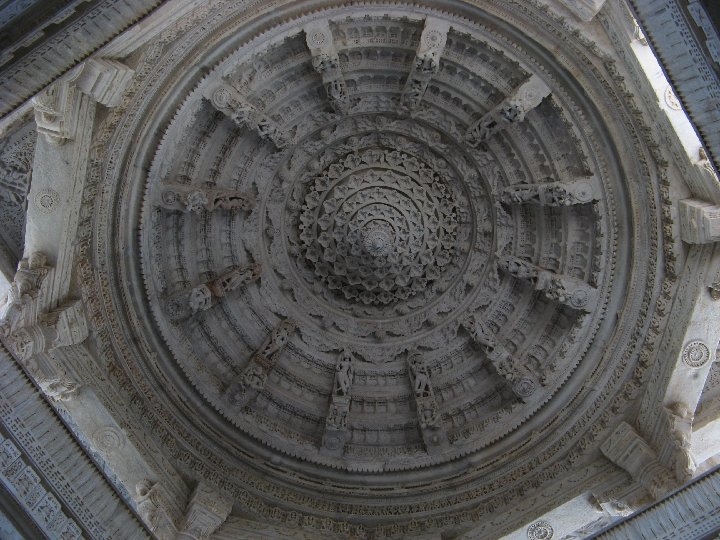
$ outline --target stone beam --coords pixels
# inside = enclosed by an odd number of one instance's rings
[[[273,368],[279,354],[287,344],[296,327],[296,323],[290,319],[285,319],[272,331],[270,335],[250,360],[237,379],[230,383],[225,394],[232,404],[241,409],[255,399],[265,386],[269,374]]]
[[[486,141],[495,134],[511,126],[523,121],[527,113],[539,105],[546,96],[550,95],[551,91],[545,82],[537,75],[533,75],[516,89],[512,94],[474,123],[468,129],[465,136],[466,142],[472,146],[476,146],[481,143]]]
[[[504,346],[500,343],[482,319],[476,315],[471,315],[462,320],[462,325],[470,335],[473,341],[481,347],[494,369],[506,382],[513,392],[519,399],[524,400],[531,396],[539,386],[537,378],[529,369],[514,358]]]
[[[261,139],[270,141],[278,148],[283,148],[292,142],[290,138],[275,121],[253,105],[239,92],[227,83],[221,82],[209,88],[205,96],[216,109],[230,118],[238,125],[257,132]]]
[[[439,411],[432,384],[429,370],[419,354],[410,353],[407,358],[408,370],[412,391],[415,401],[419,427],[428,453],[442,452],[449,444],[445,430],[442,423],[442,417]]]
[[[242,191],[211,188],[201,188],[193,186],[179,185],[169,185],[164,187],[160,195],[159,205],[164,209],[198,213],[203,211],[226,210],[239,210],[248,211],[252,210],[255,204],[255,199],[253,195]]]
[[[622,422],[601,446],[601,451],[609,460],[629,473],[633,480],[644,488],[656,499],[667,493],[678,485],[671,473],[660,462],[657,455],[646,441],[626,422]]]
[[[664,466],[676,473],[679,480],[688,479],[694,472],[695,464],[688,447],[689,427],[699,402],[720,341],[720,303],[712,297],[712,283],[720,279],[720,242],[711,244],[691,245],[675,294],[676,299],[670,307],[669,318],[671,322],[658,338],[658,355],[655,359],[647,353],[641,353],[639,362],[651,366],[650,383],[643,394],[636,423],[637,427],[656,452]],[[671,290],[662,293],[670,298]]]
[[[498,199],[505,204],[531,204],[558,207],[592,203],[600,198],[600,190],[595,177],[585,178],[567,182],[561,182],[553,181],[530,184],[516,184],[505,188],[497,194]]]
[[[708,202],[695,199],[686,199],[679,201],[680,232],[682,240],[688,243],[695,244],[706,244],[716,242],[720,242],[720,206]]]
[[[340,458],[344,452],[344,448],[350,437],[350,431],[348,427],[348,421],[351,399],[351,393],[354,374],[354,356],[347,351],[343,351],[338,357],[333,387],[330,399],[329,411],[326,419],[324,433],[322,438],[321,453]]]
[[[561,3],[579,19],[584,22],[590,22],[597,14],[605,3],[606,0],[560,0]]]
[[[499,257],[498,268],[519,279],[527,280],[534,284],[536,290],[541,292],[549,299],[584,312],[592,312],[597,302],[597,289],[584,282],[572,277],[554,273],[543,269],[523,259],[512,256]]]
[[[410,111],[416,108],[421,101],[426,91],[429,82],[440,69],[440,59],[446,43],[449,26],[447,22],[428,17],[425,21],[425,25],[418,45],[410,73],[406,81],[401,100],[403,106]]]
[[[232,499],[206,484],[200,483],[195,489],[179,528],[180,532],[176,535],[176,540],[204,540],[209,538],[225,521],[229,515],[232,508]]]
[[[200,311],[205,311],[209,309],[232,291],[258,280],[261,275],[261,266],[256,264],[248,266],[232,268],[219,277],[188,290],[181,291],[170,296],[165,303],[165,310],[172,321],[177,322],[187,319]]]
[[[306,42],[312,56],[312,66],[320,75],[332,108],[339,113],[347,113],[350,106],[349,93],[340,66],[339,57],[335,49],[333,35],[327,20],[319,20],[305,26],[304,30],[306,37]]]

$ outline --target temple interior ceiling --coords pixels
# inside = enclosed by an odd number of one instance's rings
[[[500,6],[473,16],[398,5],[326,9],[241,39],[202,47],[192,62],[210,66],[200,80],[181,85],[176,67],[153,108],[137,115],[143,125],[121,131],[108,149],[125,153],[102,173],[115,179],[96,198],[95,266],[108,272],[98,283],[98,299],[108,315],[121,314],[107,337],[136,353],[135,360],[155,384],[162,379],[164,405],[203,452],[210,453],[230,482],[248,482],[230,471],[247,464],[299,506],[318,481],[360,521],[396,505],[422,502],[428,515],[445,515],[476,506],[478,494],[495,495],[559,466],[609,418],[606,410],[631,373],[632,334],[648,323],[648,301],[659,288],[658,278],[647,271],[647,260],[658,260],[657,176],[647,142],[636,135],[643,123],[587,57],[591,43],[542,31],[540,21],[556,25],[542,10]],[[575,47],[572,56],[548,52],[560,44]],[[539,27],[531,34],[521,27],[533,16]],[[149,362],[136,349],[154,351]]]
[[[195,7],[149,41],[106,65],[131,71],[123,97],[98,110],[87,139],[88,169],[74,194],[78,216],[70,281],[88,316],[83,353],[69,347],[56,354],[68,366],[86,366],[99,399],[138,448],[157,448],[168,492],[177,475],[188,485],[202,482],[223,491],[240,514],[260,521],[294,523],[328,537],[384,537],[473,523],[479,539],[506,532],[532,518],[545,501],[516,510],[512,522],[477,525],[493,513],[539,493],[553,506],[584,492],[611,468],[604,443],[622,422],[637,418],[652,370],[678,287],[678,266],[684,259],[670,197],[689,191],[661,149],[641,80],[624,78],[636,68],[620,52],[608,7],[590,32],[580,32],[562,3],[447,0],[443,2],[266,2],[256,9],[230,2]],[[21,208],[2,238],[19,256],[31,161],[8,165],[1,205]],[[714,367],[699,412],[707,423],[716,418],[718,378]],[[684,350],[687,366],[706,369],[713,354],[701,343]],[[123,486],[139,508],[160,475],[144,483]],[[38,352],[29,336],[14,339],[15,355],[28,362]],[[48,93],[35,100],[45,122],[59,97]],[[35,131],[18,131],[6,145],[34,145]],[[86,94],[87,72],[72,75]],[[7,334],[22,325],[7,321]],[[112,404],[121,393],[127,405]]]

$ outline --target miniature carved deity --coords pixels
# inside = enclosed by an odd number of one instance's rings
[[[343,352],[341,356],[336,368],[336,387],[335,394],[343,396],[349,395],[352,383],[354,371],[352,363],[352,356],[348,353]]]

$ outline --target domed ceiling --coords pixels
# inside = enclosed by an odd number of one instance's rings
[[[98,183],[84,205],[97,223],[85,271],[95,285],[85,291],[102,323],[96,330],[106,353],[119,358],[131,390],[144,396],[151,425],[175,458],[188,465],[188,473],[218,485],[259,515],[270,509],[310,525],[342,533],[372,525],[398,532],[408,522],[446,523],[478,516],[565,472],[598,447],[597,435],[624,406],[642,329],[649,323],[648,303],[660,286],[654,272],[658,258],[657,174],[641,122],[610,61],[548,11],[530,3],[489,2],[481,8],[448,1],[443,11],[398,2],[355,5],[290,3],[249,21],[239,8],[202,21],[141,58],[136,83],[122,107],[104,121],[91,173]]]

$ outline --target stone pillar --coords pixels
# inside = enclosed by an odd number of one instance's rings
[[[682,240],[688,243],[695,244],[705,244],[720,241],[720,206],[708,202],[695,199],[687,199],[679,201],[680,228]]]

